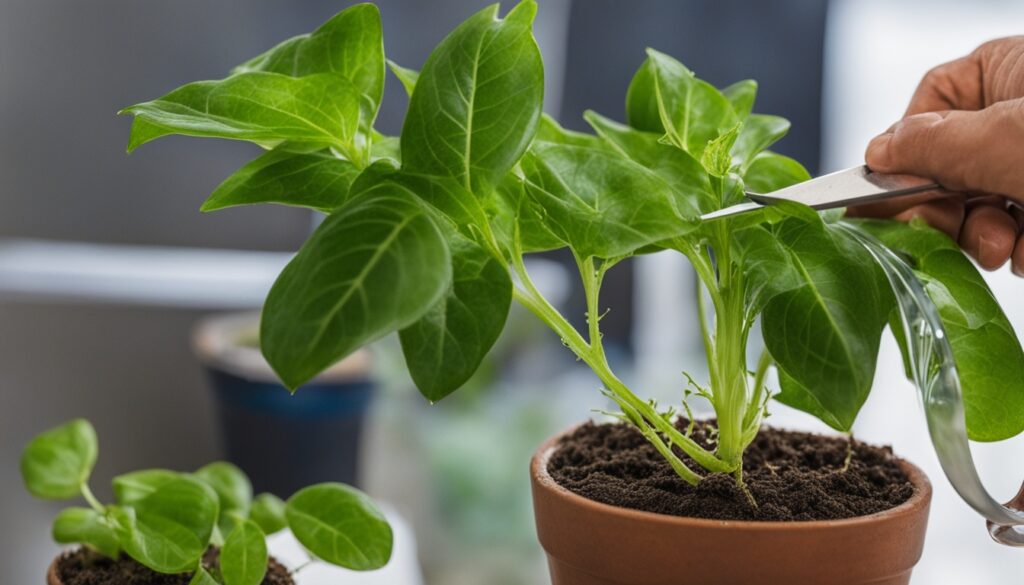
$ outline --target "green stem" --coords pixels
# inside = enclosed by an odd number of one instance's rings
[[[539,318],[559,335],[565,345],[595,373],[607,389],[633,409],[655,428],[704,468],[713,472],[732,472],[736,465],[723,461],[678,430],[649,404],[638,397],[620,380],[613,374],[599,343],[596,349],[592,344],[586,342],[580,334],[538,291],[527,273],[521,255],[516,254],[513,264],[525,290],[514,289],[514,298]],[[597,307],[597,292],[594,285],[600,273],[584,271],[583,277],[589,305]]]
[[[97,512],[101,514],[106,514],[106,508],[95,496],[89,487],[87,483],[82,483],[80,490],[82,495],[89,505]]]

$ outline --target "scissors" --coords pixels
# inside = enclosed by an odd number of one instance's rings
[[[1024,485],[1013,500],[1002,505],[990,495],[981,482],[972,457],[966,428],[962,389],[952,350],[937,309],[913,271],[903,260],[869,234],[846,222],[837,225],[865,247],[879,264],[893,288],[900,317],[905,344],[909,349],[911,374],[920,396],[931,439],[943,471],[959,496],[986,520],[989,534],[995,541],[1008,546],[1024,547]],[[912,176],[875,173],[863,165],[825,175],[766,194],[744,193],[749,201],[703,215],[701,220],[710,220],[742,214],[783,201],[799,202],[820,211],[941,189],[935,181]]]
[[[940,189],[939,185],[932,180],[908,175],[884,174],[871,171],[868,167],[862,165],[831,173],[766,194],[745,192],[748,201],[702,215],[701,219],[706,221],[741,214],[783,201],[790,201],[805,204],[816,210],[826,210]]]

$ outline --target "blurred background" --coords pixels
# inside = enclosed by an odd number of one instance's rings
[[[225,313],[256,310],[275,275],[314,225],[310,213],[279,207],[250,207],[200,215],[197,208],[215,186],[257,152],[247,144],[169,137],[125,156],[130,119],[114,116],[119,108],[160,95],[191,80],[223,77],[231,67],[286,38],[309,31],[351,2],[339,0],[181,0],[159,3],[124,0],[0,0],[0,516],[18,537],[1,539],[0,564],[11,583],[38,583],[56,548],[49,540],[50,519],[59,507],[26,496],[16,470],[20,451],[33,434],[75,416],[89,417],[100,432],[101,454],[93,485],[102,499],[112,475],[149,465],[191,470],[214,458],[259,453],[253,464],[277,460],[357,482],[385,502],[410,533],[402,552],[410,583],[445,585],[532,585],[548,582],[533,530],[526,462],[541,439],[606,407],[593,380],[527,312],[514,310],[506,334],[470,387],[432,407],[420,398],[405,375],[395,340],[386,340],[346,364],[318,390],[282,400],[278,392],[244,385],[260,373],[245,352],[245,319],[208,324],[197,344],[192,335],[200,321]],[[899,117],[918,80],[929,67],[966,53],[985,40],[1024,31],[1024,6],[1016,0],[775,0],[766,2],[690,0],[542,0],[536,28],[548,75],[545,109],[570,128],[585,129],[580,116],[587,107],[622,120],[624,92],[648,45],[673,55],[716,86],[751,77],[761,83],[756,110],[788,117],[794,128],[775,148],[803,162],[814,174],[857,164],[870,137]],[[886,334],[874,390],[855,429],[859,439],[888,444],[926,469],[937,488],[926,550],[913,582],[931,585],[1008,582],[1024,574],[1024,553],[990,543],[982,523],[949,490],[934,459],[913,389],[903,378],[895,343]],[[704,378],[692,296],[693,276],[682,259],[659,254],[616,267],[606,282],[607,342],[624,377],[665,399],[678,401],[682,368]],[[487,3],[482,0],[381,0],[387,55],[404,66],[418,68],[445,32]],[[1024,438],[974,450],[984,480],[1001,500],[1013,496],[1024,474]],[[539,282],[568,315],[583,322],[583,301],[564,257],[552,253],[530,265]],[[1019,333],[1024,333],[1023,283],[1003,269],[988,277]],[[404,93],[390,77],[378,129],[397,135],[406,104]],[[820,423],[775,404],[772,423],[822,431]],[[287,481],[256,468],[256,488],[288,491]]]

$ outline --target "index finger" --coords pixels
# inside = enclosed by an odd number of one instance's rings
[[[982,65],[976,52],[972,54],[938,66],[927,72],[915,91],[906,112],[906,116],[930,112],[949,110],[980,110],[985,106],[982,82]]]

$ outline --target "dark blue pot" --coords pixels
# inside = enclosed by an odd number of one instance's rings
[[[259,317],[247,314],[219,316],[205,321],[196,329],[195,348],[203,361],[213,388],[220,435],[228,460],[242,468],[250,477],[257,492],[269,491],[285,499],[299,488],[318,482],[337,481],[359,486],[359,457],[364,423],[374,392],[367,353],[358,353],[291,394],[278,382],[256,348],[239,342],[255,332]]]

